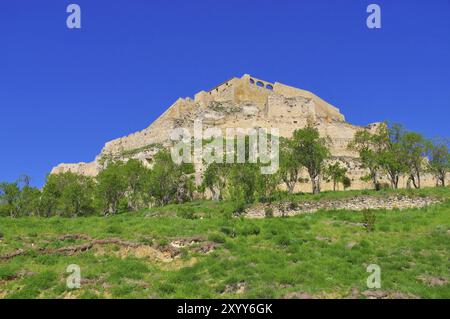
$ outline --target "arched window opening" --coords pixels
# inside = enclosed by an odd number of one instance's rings
[[[266,89],[273,90],[273,86],[271,84],[267,84],[266,87]]]
[[[249,82],[250,80],[250,84],[254,85],[255,83],[254,79],[250,78]]]
[[[260,87],[264,87],[264,83],[260,81],[259,81],[255,84]]]

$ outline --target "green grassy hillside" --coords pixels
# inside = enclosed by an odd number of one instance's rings
[[[375,210],[374,230],[369,232],[365,224],[368,216],[364,212],[342,211],[326,211],[286,218],[251,219],[231,217],[232,204],[225,202],[201,201],[106,217],[95,216],[76,218],[53,217],[49,218],[28,217],[13,219],[6,217],[0,217],[0,298],[261,298],[302,297],[327,298],[406,297],[429,298],[450,298],[450,188],[398,191],[413,196],[435,196],[441,199],[441,203],[426,208],[387,211]],[[381,289],[370,292],[366,285],[367,273],[366,268],[370,263],[381,266]],[[78,264],[81,270],[81,288],[72,290],[66,287],[66,267],[71,264]],[[357,195],[362,192],[333,192],[316,195],[295,195],[295,201],[333,199]],[[391,192],[368,192],[363,193],[382,197]]]

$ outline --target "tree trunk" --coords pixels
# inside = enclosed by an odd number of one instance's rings
[[[210,188],[212,200],[218,201],[219,199],[220,201],[220,190],[216,190],[216,189],[214,186]]]
[[[397,174],[394,179],[395,187],[395,189],[398,189],[399,176]]]
[[[288,186],[288,191],[291,195],[293,193],[295,186],[295,182],[290,182]]]
[[[413,185],[416,189],[420,188],[420,185],[418,185],[416,178],[414,174],[410,174],[409,178],[408,176],[407,184],[407,188],[410,189],[411,187],[411,181]]]
[[[419,189],[421,188],[421,184],[420,173],[418,170],[416,174],[417,178],[417,187],[415,187]]]
[[[413,175],[412,180],[413,184],[416,189],[420,188],[416,182],[416,180]]]
[[[446,175],[444,172],[443,174],[441,173],[439,177],[441,186],[444,187],[445,187],[445,179]]]
[[[398,182],[399,178],[398,174],[394,173],[389,173],[389,178],[391,185],[392,188],[394,189],[398,189]]]
[[[320,181],[319,176],[315,176],[317,177],[311,177],[312,187],[312,193],[315,194],[319,194],[320,192]]]
[[[370,174],[371,174],[373,184],[375,189],[377,189],[377,175],[376,171],[374,171],[372,170]]]

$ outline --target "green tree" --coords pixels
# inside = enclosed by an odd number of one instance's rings
[[[446,176],[450,169],[450,157],[448,143],[444,141],[438,141],[434,143],[430,143],[428,148],[429,166],[429,171],[435,176],[436,180],[436,185],[439,186],[445,187]]]
[[[45,216],[55,215],[76,217],[77,216],[92,214],[95,210],[94,203],[94,197],[95,185],[92,177],[66,172],[67,173],[53,174],[49,175],[43,189],[40,204],[40,210]]]
[[[374,188],[378,189],[379,185],[378,181],[380,170],[380,166],[378,158],[379,149],[380,145],[377,142],[377,138],[367,130],[359,130],[355,135],[353,140],[349,144],[349,149],[352,150],[357,151],[359,155],[359,159],[363,168],[367,169],[369,171],[368,175],[364,176],[362,180],[368,181],[372,181]]]
[[[213,200],[222,200],[223,198],[225,189],[227,184],[228,176],[230,169],[230,164],[212,162],[214,163],[209,164],[203,173],[203,177],[202,184],[206,190],[207,189],[211,192]]]
[[[124,176],[124,162],[110,162],[105,169],[102,170],[98,175],[96,179],[97,183],[96,191],[99,205],[105,215],[109,213],[114,214],[118,213],[120,201],[125,199],[125,194],[128,188],[127,181]]]
[[[150,194],[157,205],[165,205],[171,202],[184,202],[193,198],[194,187],[193,174],[195,171],[193,165],[189,163],[176,164],[172,159],[170,152],[163,150],[155,154],[154,163],[150,175],[147,188]]]
[[[281,142],[280,148],[280,152],[279,175],[281,179],[286,186],[288,192],[292,194],[294,190],[296,184],[299,180],[299,178],[301,167],[299,160],[294,152],[293,143],[291,139],[286,139]]]
[[[20,216],[40,216],[40,208],[41,192],[39,189],[26,185],[21,190],[18,207],[19,207]]]
[[[39,210],[40,198],[41,192],[37,188],[30,186],[30,178],[26,175],[21,175],[16,182],[10,183],[5,182],[0,184],[0,206],[2,206],[1,210],[7,212],[12,217],[26,216],[39,215]]]
[[[233,203],[235,212],[242,212],[245,206],[246,205],[255,201],[257,193],[257,174],[259,173],[259,169],[257,164],[249,163],[243,163],[241,164],[230,164],[230,171],[228,176],[227,187],[227,191],[229,198]]]
[[[427,146],[427,142],[421,134],[413,132],[405,132],[401,137],[400,141],[401,147],[401,152],[406,165],[406,170],[408,177],[408,186],[412,182],[415,188],[421,188],[421,174],[424,168],[424,159],[426,154]]]
[[[309,126],[308,127],[294,131],[292,139],[294,156],[298,161],[301,166],[305,167],[309,174],[312,185],[312,190],[314,194],[320,193],[320,176],[322,172],[325,160],[330,156],[327,146],[328,142],[328,138],[321,138],[317,129]]]
[[[7,207],[4,209],[8,211],[11,218],[17,217],[19,212],[20,189],[17,182],[10,183],[6,182],[2,182],[0,185],[0,202]]]
[[[61,190],[63,186],[59,179],[55,177],[57,175],[50,174],[52,175],[47,175],[46,182],[43,188],[40,202],[39,206],[40,206],[39,210],[40,214],[47,217],[52,215],[56,215],[57,205],[58,207],[58,201],[61,195]]]
[[[259,168],[256,174],[256,191],[258,196],[258,200],[263,202],[267,202],[271,203],[281,181],[280,175],[279,173],[269,174],[261,174]]]
[[[397,189],[398,187],[399,178],[402,174],[407,172],[408,168],[404,152],[401,144],[404,133],[403,128],[397,124],[389,125],[382,125],[378,128],[377,133],[374,137],[377,144],[381,146],[378,155],[378,161],[381,168],[386,172],[392,188]]]
[[[344,183],[344,180],[346,176],[347,171],[347,167],[341,167],[340,163],[336,161],[336,163],[328,165],[325,170],[324,175],[328,178],[330,178],[333,182],[333,190],[335,191],[338,183]]]
[[[94,206],[94,182],[91,177],[68,173],[66,186],[62,190],[58,206],[62,215],[65,215],[73,217],[84,215],[90,215],[95,211]]]
[[[144,166],[142,162],[136,159],[129,159],[120,169],[122,172],[124,180],[127,185],[127,190],[126,194],[128,199],[129,208],[133,210],[137,210],[148,205],[149,203],[149,195],[146,188],[150,174],[150,170]]]

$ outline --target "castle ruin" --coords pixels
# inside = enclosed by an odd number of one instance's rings
[[[358,160],[358,154],[348,149],[348,144],[358,130],[376,130],[378,122],[364,127],[348,124],[338,108],[325,101],[311,92],[276,82],[272,83],[246,74],[239,78],[235,77],[220,84],[208,91],[200,91],[192,98],[180,98],[146,129],[108,142],[93,162],[89,163],[67,164],[61,164],[54,168],[51,173],[55,174],[69,171],[80,174],[95,176],[103,168],[103,158],[108,157],[124,160],[135,158],[150,166],[152,157],[162,148],[170,146],[170,134],[173,129],[179,127],[192,128],[194,120],[201,119],[204,125],[217,127],[221,129],[232,128],[278,128],[282,137],[291,137],[295,130],[311,125],[317,128],[322,136],[328,136],[331,141],[330,150],[334,161],[339,161],[348,168],[348,174],[352,182],[351,189],[371,188],[372,184],[361,181],[361,177],[367,174],[366,170],[362,168]],[[423,175],[422,186],[434,186],[435,182],[431,175]],[[296,191],[310,191],[309,183],[298,183]],[[332,189],[331,183],[323,180],[322,189]],[[197,171],[197,182],[201,181],[201,174],[203,167],[198,166]],[[406,187],[406,178],[399,182],[399,186]]]

